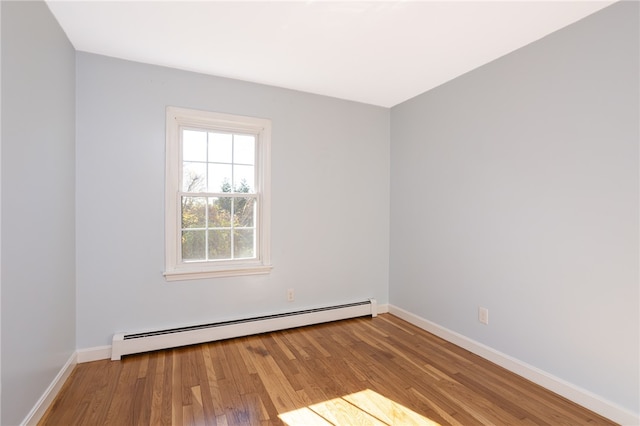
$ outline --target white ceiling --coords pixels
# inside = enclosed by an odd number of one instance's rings
[[[506,54],[576,21],[614,2],[610,1],[382,1],[357,2],[353,1],[265,1],[255,2],[233,1],[65,1],[49,0],[48,6],[77,50],[298,90],[387,107],[393,106]]]

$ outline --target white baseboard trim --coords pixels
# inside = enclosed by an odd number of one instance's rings
[[[390,304],[387,311],[392,314],[416,326],[467,350],[533,382],[615,422],[627,426],[640,425],[640,416],[591,392],[577,386],[517,359],[496,350],[492,348],[416,315]]]
[[[106,359],[111,359],[111,345],[106,345],[104,346],[95,347],[91,348],[79,349],[77,352],[77,363],[83,363]]]
[[[379,314],[388,313],[389,311],[389,304],[378,304],[377,307],[377,313]]]
[[[37,424],[45,413],[48,408],[55,398],[74,368],[77,363],[77,353],[74,352],[58,373],[46,390],[22,422],[20,426],[26,426],[37,425]]]

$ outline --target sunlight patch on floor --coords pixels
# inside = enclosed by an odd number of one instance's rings
[[[394,401],[387,398],[367,388],[367,390],[325,401],[279,415],[280,419],[289,426],[342,425],[348,424],[369,425],[418,425],[441,426],[437,423]]]

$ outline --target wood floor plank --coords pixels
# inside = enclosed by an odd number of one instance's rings
[[[336,398],[312,405],[309,407],[312,411],[328,421],[332,424],[339,425],[386,426],[384,422],[373,416],[366,411],[361,409],[342,398]]]
[[[211,412],[212,410],[215,420],[214,424],[219,424],[218,416],[224,416],[225,410],[222,402],[222,398],[220,390],[220,384],[211,356],[211,352],[208,346],[203,345],[201,349],[201,353],[204,364],[202,371],[206,376],[206,382],[208,386],[210,402]]]
[[[221,368],[221,372],[220,376],[224,378],[218,380],[220,388],[221,401],[224,408],[224,414],[227,421],[233,425],[246,424],[246,408],[242,399],[231,369],[226,349],[229,345],[229,341],[223,341],[216,345],[211,346],[213,358]]]
[[[439,423],[419,414],[392,400],[384,397],[378,393],[367,390],[345,396],[343,399],[352,405],[361,409],[385,424],[392,425],[421,424],[432,426],[440,424]]]
[[[171,424],[175,426],[181,426],[184,420],[183,407],[183,397],[182,382],[183,378],[182,373],[182,357],[178,356],[184,353],[183,348],[179,351],[174,351],[174,355],[172,359],[171,399]]]
[[[300,370],[299,366],[301,361],[294,357],[290,358],[286,350],[272,337],[275,337],[270,335],[261,340],[262,345],[260,350],[271,355],[270,361],[270,365],[272,369],[276,368],[282,371],[288,379],[293,389],[297,391],[302,389],[302,385],[298,380]]]
[[[117,383],[112,395],[104,424],[117,426],[123,424],[134,424],[133,405],[133,398],[137,381],[138,370],[144,356],[143,355],[135,359],[130,359],[122,361],[122,366],[117,377]]]
[[[613,425],[613,423],[469,352],[389,314],[384,314],[374,318],[361,318],[125,357],[120,361],[100,361],[77,365],[39,424],[56,426],[79,425],[99,426],[104,425],[219,425],[236,426],[259,425],[454,425]]]
[[[155,353],[155,369],[152,374],[154,378],[151,386],[151,402],[149,410],[149,424],[158,425],[163,425],[168,424],[163,421],[162,415],[163,411],[163,392],[166,386],[170,386],[165,381],[164,367],[165,365],[165,351],[160,351]]]
[[[427,406],[436,413],[436,417],[442,420],[437,421],[441,424],[448,424],[452,426],[464,426],[464,424],[448,412],[442,405],[437,403],[434,399],[429,397],[423,393],[419,392],[414,388],[410,388],[411,395],[415,397],[419,401]]]
[[[194,352],[196,363],[197,373],[200,378],[198,387],[200,394],[198,401],[202,408],[203,420],[198,424],[203,425],[209,425],[214,426],[216,414],[215,407],[213,402],[215,398],[212,396],[207,367],[204,357],[205,357],[205,353],[208,353],[204,346],[200,346]]]
[[[284,341],[281,335],[277,334],[278,333],[274,333],[269,337],[275,341],[279,348],[280,348],[284,355],[288,360],[293,360],[297,358],[295,356]]]
[[[164,386],[162,392],[161,421],[163,425],[168,425],[172,424],[173,414],[173,382],[172,384],[173,376],[173,368],[174,360],[173,362],[174,355],[173,351],[161,351],[165,353],[164,363],[165,369],[163,376],[163,382]]]
[[[192,416],[194,425],[205,425],[205,418],[203,406],[203,401],[201,389],[200,385],[191,387],[192,399]]]

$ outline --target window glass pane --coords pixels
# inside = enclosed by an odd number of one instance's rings
[[[182,233],[182,258],[184,261],[205,260],[205,231],[203,230],[198,231],[184,230]]]
[[[204,228],[206,225],[205,210],[206,202],[206,198],[202,197],[182,197],[182,228]]]
[[[236,198],[234,201],[234,226],[239,227],[253,227],[255,222],[255,204],[256,200],[252,198]]]
[[[184,130],[182,143],[183,149],[183,161],[196,161],[207,162],[207,133],[203,131]]]
[[[231,225],[231,209],[232,199],[227,197],[223,197],[219,198],[209,198],[209,228],[230,227]]]
[[[255,175],[254,177],[255,167],[253,166],[235,165],[233,166],[234,180],[234,188],[235,192],[246,193],[255,193],[255,181],[254,183]]]
[[[197,163],[185,162],[183,165],[183,172],[182,191],[187,192],[202,192],[206,190],[206,163]]]
[[[234,135],[234,144],[233,148],[234,152],[233,162],[236,164],[242,164],[255,165],[255,136],[251,135]]]
[[[232,163],[232,134],[209,132],[209,157],[208,162]]]
[[[209,230],[209,244],[208,251],[209,259],[231,259],[231,230],[226,229],[226,230]]]
[[[244,229],[240,230],[234,230],[234,258],[251,258],[255,257],[254,250],[254,235],[255,233],[253,229]]]
[[[209,192],[231,192],[232,172],[232,166],[223,164],[209,164],[208,189]]]

